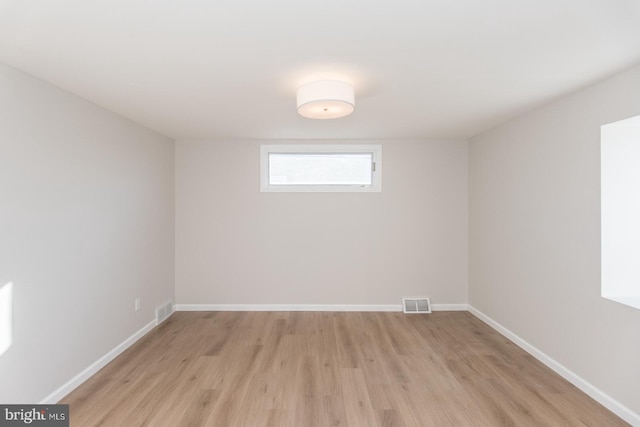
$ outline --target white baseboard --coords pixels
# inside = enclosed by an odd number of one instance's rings
[[[381,305],[362,305],[322,304],[318,305],[310,304],[175,304],[175,311],[314,311],[337,312],[401,312],[402,308],[401,304]],[[432,304],[432,311],[467,311],[467,305],[465,304]]]
[[[432,311],[468,311],[468,305],[466,304],[433,304],[431,305]]]
[[[401,304],[393,305],[337,305],[293,304],[175,304],[175,311],[388,311],[402,311]]]
[[[596,387],[561,364],[502,325],[469,304],[468,311],[507,338],[548,367],[591,397],[624,420],[633,426],[640,426],[640,415],[634,412]]]
[[[131,346],[150,331],[156,326],[156,321],[153,320],[99,359],[49,395],[40,401],[39,404],[55,404],[80,385],[100,370],[124,351]]]

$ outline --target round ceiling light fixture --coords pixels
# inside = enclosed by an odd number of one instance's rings
[[[335,80],[320,80],[305,84],[298,89],[297,94],[297,106],[298,112],[301,116],[314,119],[331,119],[343,117],[350,114],[354,111],[355,103],[354,90],[352,86],[346,82]]]

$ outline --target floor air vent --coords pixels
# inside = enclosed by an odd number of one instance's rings
[[[429,298],[403,298],[403,312],[409,314],[427,313],[431,313],[431,306]]]

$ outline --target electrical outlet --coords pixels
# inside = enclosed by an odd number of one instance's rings
[[[134,306],[136,312],[137,311],[140,309],[140,298],[136,298],[134,302]]]

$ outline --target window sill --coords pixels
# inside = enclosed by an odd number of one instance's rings
[[[603,298],[616,302],[632,307],[638,309],[640,309],[640,297],[634,296],[627,297],[623,296],[604,296],[603,294]]]

